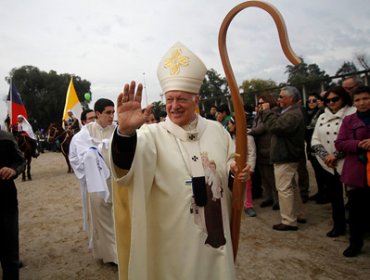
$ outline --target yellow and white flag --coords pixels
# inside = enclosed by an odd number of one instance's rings
[[[64,125],[64,120],[68,118],[68,111],[71,110],[76,118],[80,120],[80,117],[83,109],[81,104],[78,98],[73,82],[73,76],[70,81],[70,83],[67,92],[63,115],[62,122]]]

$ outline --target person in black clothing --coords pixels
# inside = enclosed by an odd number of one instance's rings
[[[25,170],[25,161],[23,155],[13,137],[10,133],[4,131],[0,131],[0,213],[0,260],[3,272],[3,280],[15,280],[19,279],[19,269],[20,265],[19,256],[19,237],[18,214],[18,210],[17,191],[14,183],[14,179]]]
[[[324,105],[322,96],[326,93],[324,91],[319,95],[315,93],[310,93],[307,100],[306,115],[307,121],[305,137],[307,158],[310,161],[313,168],[317,185],[317,193],[309,198],[314,201],[318,204],[325,204],[330,202],[328,194],[327,188],[323,179],[325,175],[323,169],[320,164],[316,158],[314,153],[311,148],[311,141],[314,129],[317,121],[319,117],[324,111]]]
[[[210,108],[209,113],[205,116],[207,119],[216,120],[217,106],[213,105]]]

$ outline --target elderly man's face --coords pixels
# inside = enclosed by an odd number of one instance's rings
[[[342,86],[352,97],[352,93],[357,86],[356,82],[353,78],[349,78],[345,80],[344,80],[342,84]]]
[[[280,93],[278,98],[279,106],[284,109],[294,104],[294,101],[293,96],[289,96],[286,91],[282,90]]]
[[[166,108],[167,114],[171,121],[180,126],[183,126],[190,123],[193,119],[194,120],[196,115],[195,112],[198,103],[199,97],[190,93],[182,91],[170,91],[165,94],[166,102]]]

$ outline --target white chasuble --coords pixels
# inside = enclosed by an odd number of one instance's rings
[[[82,156],[84,160],[84,165],[89,201],[89,211],[91,218],[90,231],[92,252],[95,258],[104,260],[102,262],[112,262],[117,263],[117,256],[114,229],[114,225],[113,212],[111,200],[111,180],[109,177],[109,171],[105,170],[104,163],[109,167],[109,143],[112,135],[115,129],[114,125],[103,128],[95,121],[84,126],[83,130],[87,129],[90,138],[85,140],[91,142],[93,146],[88,148]],[[99,174],[99,180],[95,177]],[[97,185],[98,181],[102,185]]]
[[[234,145],[228,133],[219,123],[199,117],[195,130],[184,130],[167,119],[165,123],[143,125],[137,132],[137,144],[134,159],[130,170],[123,170],[112,164],[112,173],[115,178],[113,186],[113,196],[120,279],[159,279],[163,280],[184,279],[235,279],[235,274],[229,223],[231,194],[227,187],[229,167],[234,155]],[[207,204],[203,207],[196,204],[193,197],[192,181],[193,177],[205,177],[205,185],[207,196]]]

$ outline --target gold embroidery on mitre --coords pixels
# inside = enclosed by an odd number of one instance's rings
[[[182,56],[182,50],[178,48],[173,51],[169,58],[165,59],[164,64],[165,68],[167,68],[170,70],[170,74],[172,75],[176,75],[180,72],[180,68],[183,67],[189,66],[189,57],[185,56]]]

